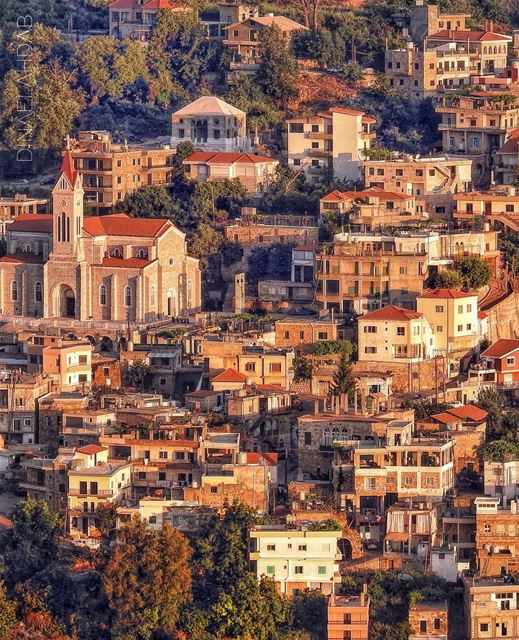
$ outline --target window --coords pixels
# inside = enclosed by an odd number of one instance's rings
[[[458,313],[463,313],[463,305],[458,305]]]
[[[368,354],[376,354],[377,352],[377,348],[373,346],[366,346],[365,349],[365,353]]]
[[[405,327],[397,327],[397,335],[400,336],[405,336]]]
[[[142,480],[146,479],[146,472],[144,471],[139,471],[138,474],[138,479]]]
[[[337,280],[327,280],[326,285],[326,290],[327,294],[332,295],[338,295],[339,293],[339,281]]]
[[[276,545],[274,544],[267,544],[267,551],[275,551],[276,547]]]
[[[321,575],[325,575],[327,573],[326,568],[326,566],[318,566],[318,574]]]
[[[480,142],[479,138],[475,137],[472,137],[471,140],[471,144],[472,148],[479,148],[480,146]]]
[[[327,340],[328,338],[328,336],[327,332],[318,332],[318,339],[321,340]]]
[[[247,362],[245,365],[245,369],[246,371],[255,372],[256,369],[255,364],[254,362]]]
[[[267,575],[271,575],[275,574],[275,567],[271,565],[270,565],[266,567]]]
[[[443,331],[443,326],[441,325],[437,325],[436,328],[436,332],[438,332],[438,333]]]
[[[467,313],[468,312],[471,312],[472,310],[472,305],[470,304],[468,304],[466,308]]]
[[[36,282],[35,285],[35,292],[34,294],[35,302],[42,302],[42,286],[41,282]]]
[[[364,333],[377,333],[377,327],[375,326],[364,326]]]
[[[218,487],[216,486],[211,486],[211,493],[216,494],[218,491]]]
[[[489,533],[491,532],[491,528],[490,524],[485,524],[484,527],[484,531],[485,533]]]
[[[427,633],[427,621],[425,620],[420,620],[420,633]]]
[[[457,325],[457,328],[458,332],[464,331],[463,330],[463,325]]]
[[[276,373],[274,372],[280,373],[281,371],[281,363],[270,363],[269,368],[269,369],[271,373]]]
[[[437,305],[435,308],[436,313],[443,313],[444,309],[445,308],[441,305]]]
[[[304,437],[305,445],[311,445],[312,443],[312,436],[311,432],[305,432]]]
[[[377,489],[376,488],[376,478],[372,477],[368,477],[364,478],[364,489],[371,490]]]
[[[295,574],[301,575],[302,573],[303,575],[303,566],[299,565],[295,566]]]
[[[507,357],[507,366],[511,366],[515,365],[515,357]]]
[[[11,300],[16,302],[17,300],[18,302],[18,284],[14,279],[11,284]]]
[[[124,303],[126,307],[131,307],[132,303],[132,299],[131,290],[129,286],[126,286],[124,292]]]
[[[468,323],[466,326],[467,331],[471,331],[472,326],[471,323]]]
[[[166,451],[159,451],[159,459],[167,459],[168,457],[168,452]]]
[[[289,131],[292,133],[303,133],[304,131],[304,127],[303,123],[290,123],[289,126]]]
[[[489,624],[487,623],[480,623],[480,627],[479,628],[480,632],[488,632],[489,628]]]
[[[148,522],[149,520],[149,524],[156,524],[157,522],[157,516],[150,516]]]
[[[106,287],[105,285],[101,285],[99,289],[99,304],[102,305],[106,305],[107,301],[106,291]]]

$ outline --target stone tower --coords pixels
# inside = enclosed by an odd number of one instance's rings
[[[67,149],[64,155],[60,175],[52,191],[53,229],[53,247],[52,251],[55,256],[75,257],[80,259],[81,245],[80,241],[83,224],[83,190],[80,176],[74,167],[71,151]]]

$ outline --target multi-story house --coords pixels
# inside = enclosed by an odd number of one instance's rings
[[[147,186],[166,185],[170,183],[174,150],[165,146],[145,144],[115,144],[110,133],[103,131],[80,131],[76,140],[71,141],[71,150],[75,168],[81,176],[86,200],[94,213],[99,214],[109,213],[117,203],[140,188]]]
[[[226,34],[222,44],[228,49],[232,57],[231,70],[246,72],[254,72],[261,61],[261,39],[264,32],[273,27],[279,29],[283,35],[288,47],[292,39],[293,35],[299,31],[308,31],[307,27],[285,16],[278,16],[270,13],[265,16],[251,16],[223,27]]]
[[[246,19],[259,16],[259,7],[255,4],[244,4],[222,3],[217,5],[217,10],[209,9],[201,12],[200,16],[201,22],[205,25],[209,38],[223,40],[226,36],[226,27],[232,24],[245,21]]]
[[[80,447],[91,444],[97,444],[100,437],[112,433],[116,424],[116,414],[113,410],[91,408],[87,411],[69,412],[64,411],[62,415],[59,427],[59,444],[63,447]]]
[[[449,375],[457,375],[461,364],[470,356],[479,344],[482,336],[479,326],[478,313],[478,297],[476,293],[468,293],[451,289],[438,289],[426,291],[417,297],[417,310],[423,314],[431,327],[434,337],[434,346],[435,352],[445,358],[448,366]]]
[[[408,640],[448,640],[448,605],[447,601],[439,602],[433,602],[421,601],[410,606],[409,610],[408,621],[413,633]]]
[[[333,467],[334,482],[342,503],[348,508],[364,516],[366,513],[383,515],[387,505],[399,499],[411,497],[443,498],[454,487],[454,463],[453,458],[454,440],[447,437],[438,439],[430,438],[412,438],[405,441],[400,439],[400,444],[386,444],[374,442],[357,442],[336,440],[335,459]]]
[[[476,515],[476,552],[478,569],[481,576],[501,576],[517,572],[519,565],[519,511],[518,506],[519,502],[516,498],[512,498],[508,506],[506,498],[482,496],[475,499]]]
[[[499,498],[503,497],[507,500],[514,500],[519,493],[519,461],[515,460],[501,460],[499,461],[484,461],[483,477],[484,491],[485,496],[490,496]]]
[[[516,128],[509,133],[507,138],[503,145],[497,150],[495,154],[493,167],[496,180],[499,184],[509,185],[513,185],[516,179],[517,167],[519,163],[519,129]],[[513,192],[515,195],[515,187]]]
[[[415,158],[408,156],[402,159],[390,160],[369,160],[364,163],[364,184],[368,187],[379,187],[385,191],[401,193],[407,195],[414,196],[417,211],[427,215],[431,218],[441,218],[448,217],[454,208],[453,197],[456,193],[469,191],[473,182],[472,168],[473,162],[471,158],[431,157]]]
[[[497,188],[487,191],[476,191],[465,193],[455,194],[454,199],[455,209],[453,214],[455,219],[470,221],[483,217],[492,222],[498,222],[514,230],[519,229],[519,196],[516,192],[515,187],[508,185],[505,187]]]
[[[0,380],[0,433],[6,444],[35,444],[38,440],[38,399],[49,392],[51,379],[41,374],[24,374],[14,370],[3,373]]]
[[[185,2],[174,0],[115,0],[108,5],[109,15],[109,32],[111,36],[123,40],[127,38],[131,38],[145,43],[149,40],[150,32],[155,21],[157,11],[166,9],[174,11],[193,11]]]
[[[203,96],[173,113],[172,118],[171,146],[176,147],[180,142],[191,141],[197,148],[208,151],[237,152],[249,152],[251,146],[247,134],[246,113],[214,96]]]
[[[213,377],[211,382],[213,390],[222,391],[229,391],[241,389],[245,383],[260,385],[270,384],[277,385],[284,389],[288,389],[293,376],[293,369],[292,364],[295,352],[290,348],[276,349],[271,349],[260,347],[248,347],[244,346],[240,352],[229,358],[231,367]]]
[[[44,347],[42,353],[42,370],[51,380],[55,390],[64,391],[82,390],[87,392],[91,385],[92,374],[91,363],[93,348],[90,342],[70,341],[65,341],[58,345]]]
[[[464,592],[464,608],[465,630],[467,640],[499,640],[519,637],[519,584],[512,580],[502,576],[483,577],[470,571],[463,571],[462,580]]]
[[[519,340],[507,339],[499,339],[487,349],[480,354],[481,361],[482,365],[480,371],[485,375],[484,380],[484,384],[491,383],[503,388],[514,388],[519,386]]]
[[[75,458],[75,453],[73,449],[61,449],[55,457],[36,458],[28,458],[21,462],[26,472],[26,478],[20,484],[21,488],[26,489],[28,497],[47,501],[53,513],[64,513],[67,507],[68,495],[68,478],[67,474]]]
[[[408,500],[394,503],[385,511],[386,523],[384,541],[384,553],[391,553],[414,554],[419,557],[425,559],[432,548],[438,530],[438,506],[416,498]]]
[[[410,309],[414,309],[416,297],[422,293],[428,273],[428,245],[435,239],[430,234],[417,232],[390,236],[380,235],[364,235],[352,236],[348,233],[338,234],[326,253],[321,253],[317,259],[317,278],[316,301],[325,309],[331,309],[339,313],[361,313],[390,304]]]
[[[317,243],[319,235],[318,218],[313,216],[287,215],[266,215],[258,214],[255,207],[243,207],[241,217],[228,221],[225,228],[225,236],[229,241],[241,244],[245,253],[249,250],[266,245],[278,243],[293,243],[297,245],[306,245],[310,243]]]
[[[45,213],[49,204],[47,199],[37,198],[31,197],[25,194],[17,194],[11,197],[0,197],[0,235],[4,238],[8,226],[14,219],[20,215],[26,214]]]
[[[491,166],[491,155],[503,145],[509,133],[519,125],[519,107],[514,96],[489,92],[474,91],[471,95],[443,99],[443,103],[435,108],[441,119],[438,128],[442,135],[442,147],[444,152],[463,154],[474,156],[475,169],[478,174]]]
[[[345,179],[358,180],[361,176],[362,164],[376,135],[373,128],[377,120],[361,111],[339,107],[334,107],[317,115],[294,118],[287,121],[287,153],[289,166],[296,171],[303,171],[313,182],[318,182],[326,171],[332,172],[335,176]]]
[[[434,339],[431,327],[423,314],[418,312],[390,305],[368,313],[358,318],[358,361],[401,362],[407,362],[425,360],[432,358],[434,354]]]
[[[343,640],[348,637],[351,640],[368,640],[369,636],[369,615],[370,599],[367,593],[367,585],[364,584],[359,595],[353,595],[343,596],[337,595],[333,592],[328,598],[327,605],[327,640]]]
[[[343,218],[343,225],[347,226],[352,232],[369,232],[387,226],[400,226],[404,224],[419,222],[425,218],[421,207],[417,207],[413,196],[397,192],[385,191],[378,187],[371,187],[363,191],[355,192],[344,192],[334,191],[320,199],[320,210],[321,218],[329,212],[340,213]]]
[[[302,526],[296,527],[264,525],[258,525],[249,530],[249,550],[250,568],[258,577],[265,576],[273,578],[281,593],[294,597],[306,589],[317,589],[329,596],[334,590],[334,584],[340,582],[339,567],[338,562],[343,558],[337,543],[342,537],[342,531],[313,531]]]
[[[129,495],[131,488],[131,463],[127,461],[108,461],[108,448],[100,445],[87,445],[76,450],[76,458],[72,464],[72,468],[68,472],[68,513],[69,519],[67,525],[72,536],[79,538],[89,537],[96,528],[97,508],[104,503],[113,503]]]
[[[187,177],[198,182],[207,182],[237,179],[246,189],[247,193],[257,196],[262,196],[268,189],[275,177],[274,173],[279,162],[271,157],[247,153],[231,152],[196,151],[184,160],[183,164],[186,168]]]

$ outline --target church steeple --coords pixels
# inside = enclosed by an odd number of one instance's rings
[[[52,192],[53,216],[53,253],[57,254],[78,256],[79,248],[78,244],[83,226],[83,198],[84,192],[82,187],[81,176],[75,168],[72,154],[68,144],[64,154],[59,177]]]

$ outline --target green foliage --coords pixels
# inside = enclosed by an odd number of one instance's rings
[[[12,632],[17,622],[16,613],[16,603],[9,599],[8,600],[6,589],[2,580],[0,583],[0,640],[9,640]]]
[[[153,377],[153,373],[151,367],[144,362],[136,361],[127,369],[126,376],[129,385],[140,391],[150,390]]]
[[[338,521],[334,519],[326,519],[328,520],[314,522],[307,528],[311,531],[341,531],[342,527]]]
[[[190,599],[191,577],[189,565],[190,551],[186,538],[179,532],[167,524],[159,531],[149,531],[143,521],[136,519],[119,530],[116,545],[106,549],[101,572],[109,607],[111,636],[113,640],[150,640],[154,634],[171,634],[177,629],[181,607]]]
[[[186,330],[181,328],[177,328],[169,330],[161,330],[155,335],[160,338],[172,340],[177,341],[183,336]]]
[[[111,537],[115,531],[117,523],[117,505],[112,503],[107,502],[105,503],[99,503],[96,510],[96,518],[97,522],[96,527],[105,538]]]
[[[499,248],[504,254],[505,261],[509,266],[514,274],[519,273],[519,233],[508,230],[506,230],[499,235]]]
[[[259,132],[277,125],[281,122],[282,114],[276,107],[272,101],[255,80],[249,76],[244,74],[239,74],[228,88],[224,96],[224,100],[247,113],[247,119],[249,128],[253,130],[257,127]]]
[[[0,541],[0,551],[4,556],[6,571],[7,584],[11,586],[29,579],[45,568],[56,557],[58,536],[61,528],[59,517],[51,513],[47,501],[29,498],[19,503],[12,514],[13,527],[7,531]]]
[[[314,343],[313,348],[313,354],[321,356],[332,354],[346,354],[350,355],[356,351],[356,345],[350,341],[345,339],[337,339],[335,340],[322,341]]]
[[[298,69],[296,60],[288,48],[286,39],[280,29],[274,25],[262,31],[260,43],[260,55],[261,59],[260,66],[256,79],[258,84],[266,95],[279,107],[286,106],[289,101],[298,95],[297,81],[298,77]]]
[[[294,617],[295,624],[300,628],[311,633],[313,638],[322,638],[326,637],[326,622],[327,604],[326,597],[318,590],[309,590],[307,589],[293,599]]]
[[[313,372],[313,365],[312,361],[308,358],[300,354],[296,354],[293,360],[294,378],[294,382],[298,382],[311,379]]]
[[[462,276],[460,272],[456,270],[446,269],[448,270],[441,271],[435,274],[433,278],[431,284],[433,288],[437,289],[441,288],[456,289],[460,289],[463,287],[464,281]]]
[[[282,280],[290,278],[292,249],[296,245],[287,243],[278,243],[267,247],[258,247],[253,249],[249,257],[249,266],[247,274],[247,281],[252,284],[256,284],[259,280],[268,279]]]
[[[505,440],[496,440],[496,441],[485,443],[479,447],[478,453],[485,461],[499,462],[519,460],[519,443]]]
[[[489,283],[492,274],[491,269],[484,259],[474,256],[472,256],[463,258],[456,263],[456,270],[459,272],[463,282],[463,287],[469,291],[475,291],[485,286]]]
[[[505,398],[496,390],[491,387],[483,387],[478,391],[477,398],[477,405],[489,413],[486,420],[487,426],[487,437],[491,439],[501,437],[504,433],[503,427],[504,417],[503,407]]]
[[[349,399],[351,397],[356,387],[356,379],[353,374],[352,366],[346,353],[342,351],[339,361],[338,366],[333,375],[331,390],[334,396],[346,395]]]
[[[244,252],[241,244],[225,240],[220,247],[220,253],[222,257],[223,265],[227,267],[241,260]]]
[[[419,400],[415,401],[405,400],[402,404],[402,409],[413,409],[415,413],[415,420],[420,421],[427,419],[429,416],[443,412],[451,405],[447,404],[439,404],[425,400]]]

